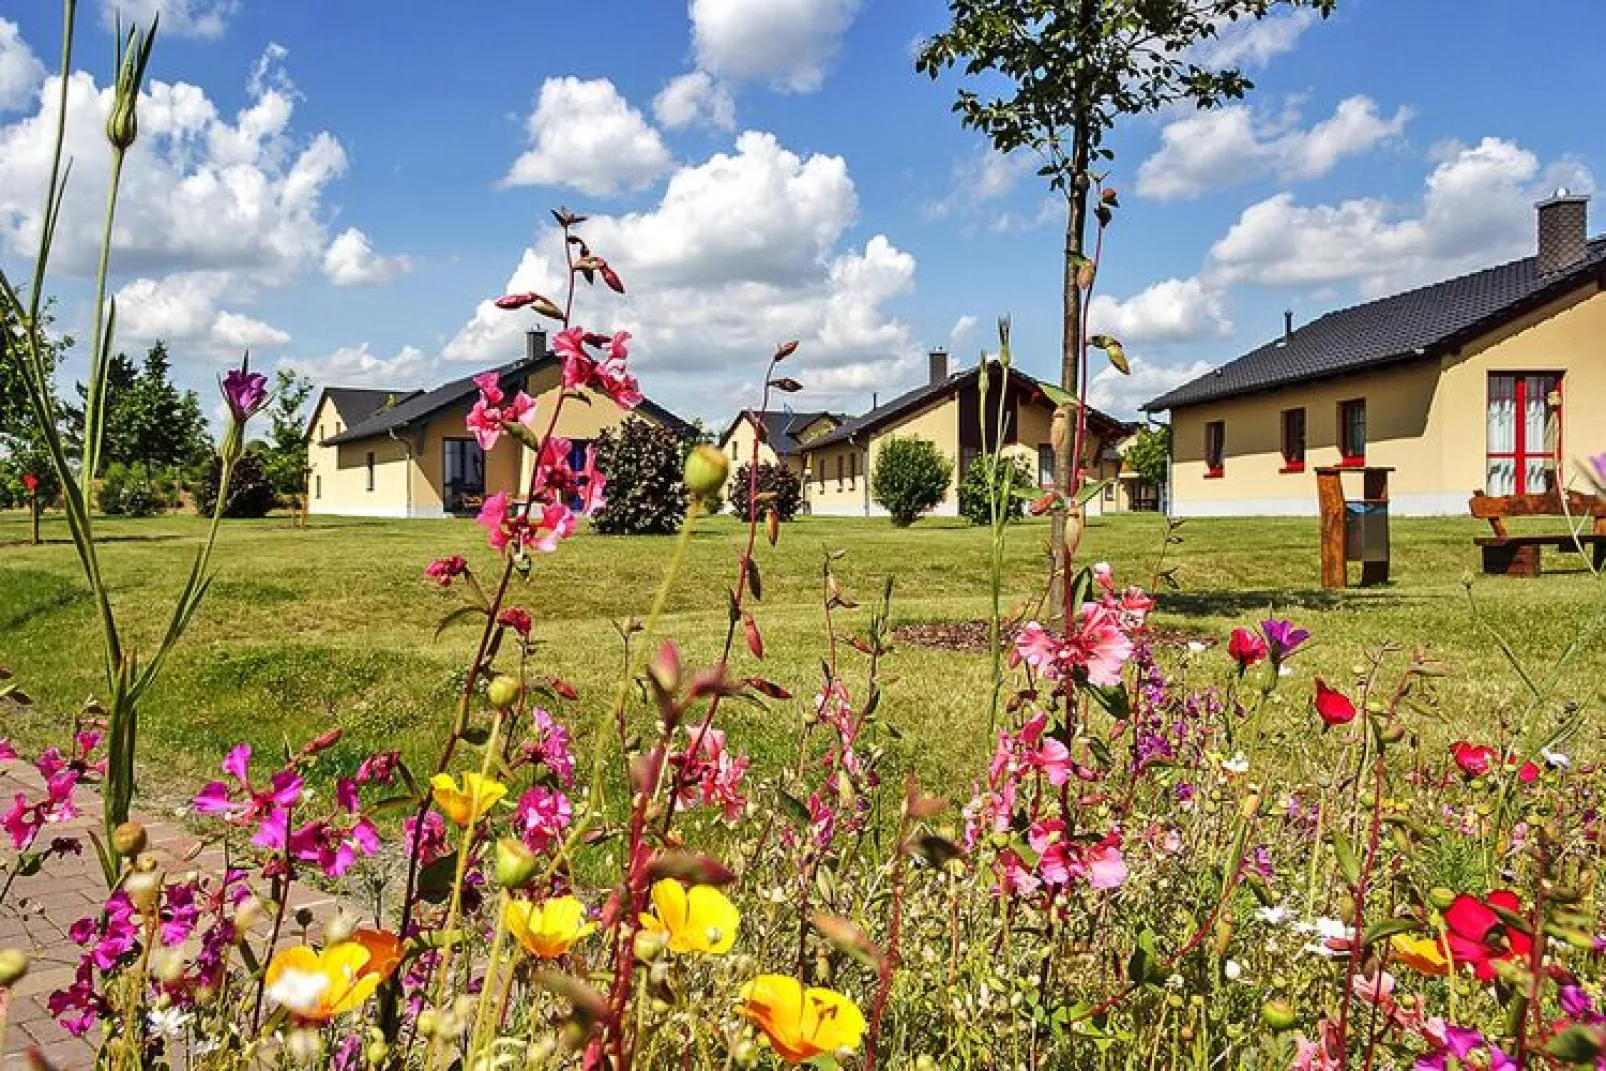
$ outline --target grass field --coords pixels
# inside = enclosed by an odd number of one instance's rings
[[[317,518],[306,530],[274,518],[226,524],[217,556],[218,577],[195,626],[143,708],[141,761],[146,788],[187,788],[237,740],[265,747],[299,742],[332,725],[344,726],[349,754],[392,745],[427,763],[452,708],[454,688],[477,633],[465,627],[433,639],[436,623],[456,602],[421,578],[431,557],[462,552],[479,571],[493,568],[479,528],[466,521],[347,521]],[[1317,584],[1316,524],[1308,519],[1196,521],[1184,527],[1170,560],[1183,590],[1161,596],[1159,622],[1213,639],[1271,612],[1311,627],[1317,640],[1284,688],[1292,701],[1304,703],[1312,672],[1346,680],[1369,645],[1430,643],[1452,669],[1442,691],[1449,737],[1492,731],[1519,683],[1470,611],[1464,581],[1470,577],[1482,617],[1540,672],[1600,606],[1603,591],[1576,556],[1550,556],[1547,576],[1533,582],[1477,576],[1471,519],[1395,521],[1395,583],[1380,589],[1326,594]],[[817,685],[824,646],[820,561],[826,549],[845,550],[837,574],[865,605],[895,577],[894,613],[899,623],[972,619],[986,614],[988,533],[951,521],[926,521],[900,532],[881,520],[804,519],[786,527],[778,548],[760,547],[765,599],[755,609],[769,652],[761,669],[742,650],[740,674],[763,673],[799,697],[768,709],[732,705],[726,727],[760,767],[790,759],[793,731]],[[61,520],[46,519],[47,546],[28,547],[22,514],[0,514],[0,659],[40,704],[6,731],[37,743],[99,685],[99,650],[90,602]],[[581,535],[538,567],[512,597],[535,617],[545,665],[580,688],[582,701],[565,719],[581,727],[611,700],[622,657],[615,622],[646,610],[672,541]],[[982,658],[902,644],[890,660],[883,715],[905,733],[899,746],[930,781],[965,793],[987,750],[987,662]],[[203,529],[195,517],[103,521],[104,565],[136,649],[153,643]],[[710,661],[725,630],[725,596],[744,534],[733,518],[703,521],[664,625],[694,664]],[[1085,544],[1087,560],[1108,559],[1123,581],[1148,583],[1163,536],[1163,520],[1148,514],[1092,522]],[[1033,522],[1011,530],[1005,606],[1040,590],[1046,525]],[[1606,692],[1606,642],[1588,651],[1566,671],[1557,696],[1599,709]],[[846,627],[863,627],[868,611],[845,612]],[[1594,752],[1596,732],[1575,747]]]

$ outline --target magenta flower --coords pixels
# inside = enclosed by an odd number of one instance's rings
[[[426,568],[426,575],[437,582],[440,587],[449,587],[455,578],[465,574],[468,570],[467,562],[461,555],[455,555],[431,561]]]
[[[560,840],[572,821],[573,811],[571,803],[563,793],[540,786],[534,786],[525,792],[518,802],[513,819],[513,827],[528,848],[534,853],[544,853]]]
[[[500,411],[490,407],[482,399],[475,402],[465,420],[466,428],[474,437],[482,450],[489,451],[496,445],[502,434],[502,424]]]
[[[482,401],[488,406],[499,407],[502,403],[505,397],[500,385],[500,380],[497,374],[491,370],[473,377],[473,381],[480,392]]]
[[[574,513],[566,506],[560,503],[554,503],[543,506],[538,530],[545,533],[534,541],[535,548],[544,553],[555,553],[560,541],[570,538],[576,529],[577,523]]]
[[[497,619],[497,623],[502,626],[511,629],[522,637],[528,640],[533,624],[531,616],[526,610],[516,607],[511,607],[502,611]]]
[[[1309,639],[1311,634],[1308,630],[1294,627],[1290,621],[1279,619],[1269,619],[1262,622],[1262,630],[1267,642],[1270,657],[1274,664],[1280,664],[1295,653],[1297,649]]]
[[[1593,479],[1596,485],[1602,492],[1606,494],[1606,451],[1590,458],[1590,464],[1593,471]]]
[[[708,728],[699,735],[696,729],[688,730],[689,739],[685,750],[671,754],[669,760],[676,773],[676,783],[679,787],[677,802],[680,807],[688,808],[699,803],[720,807],[726,820],[734,822],[740,818],[747,801],[740,787],[750,761],[746,756],[733,756],[727,751],[725,733],[718,729]],[[691,746],[694,742],[698,745],[694,754]]]
[[[489,546],[499,551],[507,547],[514,537],[509,518],[509,496],[504,492],[499,492],[486,498],[475,522],[486,529]]]
[[[228,370],[222,381],[222,391],[226,405],[235,421],[242,424],[264,407],[268,399],[267,380],[263,374],[249,372],[247,363],[240,368]]]
[[[532,719],[537,736],[536,740],[526,748],[526,757],[539,762],[552,772],[564,787],[573,786],[575,763],[569,731],[554,719],[548,711],[536,706],[532,711]]]
[[[409,854],[416,851],[421,865],[427,865],[447,855],[450,851],[444,819],[438,811],[432,809],[427,811],[421,828],[415,817],[408,817],[404,822],[404,843]]]

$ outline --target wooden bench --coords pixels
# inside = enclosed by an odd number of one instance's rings
[[[1586,547],[1591,549],[1594,566],[1598,571],[1606,567],[1606,498],[1567,491],[1565,503],[1560,492],[1510,496],[1489,496],[1476,491],[1469,503],[1471,514],[1490,523],[1494,535],[1474,538],[1474,543],[1482,549],[1483,573],[1529,578],[1541,575],[1541,548],[1548,546],[1562,552],[1580,552]],[[1580,520],[1593,519],[1593,532],[1534,535],[1515,535],[1507,532],[1504,519],[1531,516],[1567,516],[1576,524]]]

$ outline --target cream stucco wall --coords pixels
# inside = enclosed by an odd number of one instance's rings
[[[331,447],[321,446],[322,439],[333,436],[348,427],[350,414],[342,414],[328,396],[322,398],[310,424],[312,432],[308,454],[309,513],[358,516],[405,517],[409,472],[406,447],[394,440],[383,438]],[[370,452],[374,455],[374,490],[368,490],[367,459]]]
[[[1569,459],[1606,451],[1606,424],[1597,417],[1606,410],[1606,295],[1591,286],[1478,340],[1442,360],[1420,360],[1359,374],[1174,411],[1171,511],[1180,516],[1243,515],[1313,515],[1317,512],[1314,467],[1338,464],[1338,406],[1341,401],[1365,398],[1367,414],[1366,465],[1391,466],[1392,512],[1404,515],[1454,515],[1466,512],[1468,497],[1485,483],[1488,375],[1499,372],[1560,371],[1563,375],[1563,450]],[[1299,406],[1306,410],[1307,451],[1304,472],[1284,472],[1281,451],[1281,412]],[[1204,441],[1206,423],[1219,420],[1225,423],[1225,468],[1219,479],[1206,476]]]
[[[736,420],[722,447],[730,466],[722,494],[728,502],[739,467],[750,463],[753,458],[753,450],[757,436],[752,422],[745,418]],[[776,464],[779,456],[768,443],[760,441],[757,445],[759,464]],[[801,459],[796,459],[792,467],[801,474],[802,464]]]
[[[837,444],[807,451],[808,480],[805,486],[805,496],[812,514],[830,516],[882,516],[886,511],[869,500],[868,487],[881,446],[890,435],[921,438],[931,442],[953,463],[955,471],[944,500],[931,512],[935,515],[952,516],[958,513],[959,407],[956,396],[951,395],[941,401],[926,407],[892,426],[871,433],[867,444]],[[859,478],[851,479],[848,455],[857,452]],[[844,478],[839,486],[836,476],[838,456],[843,459]]]

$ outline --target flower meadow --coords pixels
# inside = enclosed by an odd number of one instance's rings
[[[608,496],[606,475],[554,433],[563,407],[600,394],[629,410],[641,403],[626,332],[588,328],[626,284],[583,236],[584,217],[559,210],[569,269],[566,295],[506,294],[505,313],[553,320],[566,389],[547,412],[495,375],[484,376],[465,430],[487,448],[509,435],[538,459],[520,495],[493,494],[460,539],[485,539],[498,565],[481,575],[454,546],[417,570],[448,606],[445,623],[476,625],[478,638],[433,769],[381,750],[334,770],[339,728],[271,754],[236,745],[189,795],[192,828],[225,849],[216,872],[179,869],[156,855],[128,805],[142,677],[127,654],[108,664],[108,702],[93,701],[63,729],[61,745],[26,757],[0,743],[0,762],[33,764],[46,788],[4,805],[8,881],[93,849],[108,877],[104,903],[71,927],[73,979],[49,995],[49,1011],[108,1067],[554,1067],[1401,1068],[1606,1066],[1606,924],[1599,906],[1604,771],[1587,756],[1594,712],[1553,699],[1554,680],[1514,665],[1506,699],[1476,736],[1447,731],[1435,684],[1447,671],[1426,647],[1362,650],[1345,678],[1305,680],[1291,672],[1321,638],[1283,617],[1246,622],[1215,643],[1171,640],[1150,622],[1163,596],[1093,563],[1069,569],[994,621],[992,716],[971,765],[926,786],[898,764],[882,706],[898,702],[894,579],[860,603],[822,553],[818,677],[778,681],[765,674],[764,550],[787,535],[750,462],[745,538],[718,606],[729,614],[723,649],[709,665],[690,664],[661,622],[707,498],[725,483],[727,459],[707,447],[689,452],[684,475],[693,500],[678,536],[666,540],[662,580],[620,629],[620,676],[612,695],[587,697],[543,669],[531,605],[562,597],[566,543]],[[794,752],[768,769],[751,763],[728,715],[740,703],[793,727]],[[266,401],[265,379],[244,366],[225,377],[225,463]],[[83,807],[97,788],[107,821],[88,846],[53,830]],[[768,359],[760,408],[799,383],[781,372],[799,346],[785,342]],[[340,910],[298,918],[291,892],[308,884],[336,892]],[[209,540],[175,617],[174,643],[204,594]],[[27,974],[26,954],[0,950],[0,987]],[[995,519],[1015,492],[1008,473],[988,484]],[[92,522],[84,512],[80,550],[96,595]],[[1032,510],[1077,512],[1077,496],[1049,493]],[[1598,616],[1556,660],[1600,641]],[[0,703],[26,698],[4,682]]]

